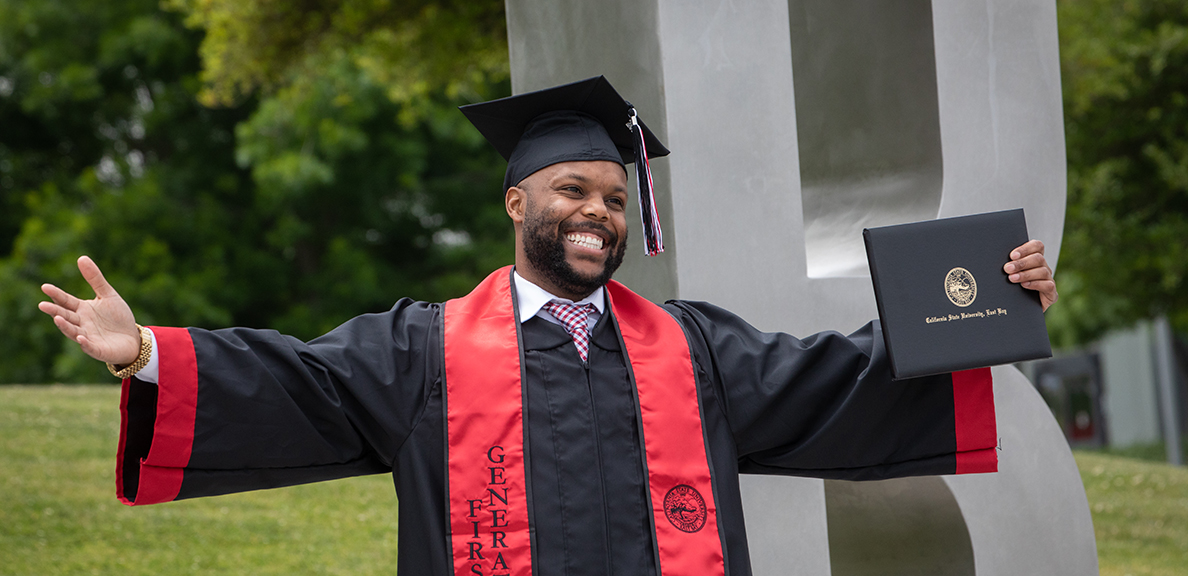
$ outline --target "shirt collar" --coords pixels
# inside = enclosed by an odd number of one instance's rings
[[[553,295],[535,284],[525,279],[515,271],[513,271],[513,278],[515,282],[516,292],[521,323],[537,315],[544,305],[554,299],[569,303],[574,301]],[[594,305],[599,314],[603,314],[605,304],[604,287],[600,287],[585,298],[574,303],[579,305],[589,303]]]

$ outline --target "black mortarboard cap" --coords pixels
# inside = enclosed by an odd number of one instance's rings
[[[641,215],[644,221],[645,252],[652,255],[663,250],[647,158],[661,157],[670,153],[648,128],[636,118],[635,109],[621,97],[602,75],[581,81],[492,101],[460,107],[465,115],[508,162],[504,183],[504,191],[541,169],[560,162],[606,160],[624,165],[635,163],[640,191]]]

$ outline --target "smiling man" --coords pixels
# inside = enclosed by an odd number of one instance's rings
[[[751,574],[737,474],[744,472],[852,479],[994,471],[996,438],[989,369],[893,382],[877,321],[850,335],[823,333],[803,338],[757,331],[735,315],[707,303],[675,301],[656,306],[611,279],[627,248],[628,163],[647,181],[646,158],[668,153],[602,77],[586,81],[465,108],[468,117],[509,161],[504,187],[506,210],[516,229],[516,266],[497,270],[464,298],[438,304],[401,299],[389,312],[361,316],[308,343],[265,330],[138,327],[131,311],[88,258],[79,258],[80,270],[97,294],[83,301],[49,284],[42,287],[53,301],[40,303],[62,332],[124,379],[123,418],[117,468],[117,495],[127,504],[146,504],[372,473],[392,473],[400,503],[399,574],[670,575]],[[1014,251],[1003,267],[1010,280],[1038,291],[1046,308],[1057,296],[1040,244],[1032,241]],[[644,209],[647,251],[662,246],[652,211]]]
[[[584,298],[608,282],[622,262],[627,247],[626,208],[628,195],[626,174],[620,165],[607,161],[572,161],[552,165],[537,171],[507,191],[506,206],[516,230],[517,262],[524,262],[516,269],[521,276],[552,294],[574,300]]]

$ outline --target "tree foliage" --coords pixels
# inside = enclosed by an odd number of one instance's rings
[[[506,64],[475,64],[462,58],[482,42],[474,40],[405,78],[377,73],[379,41],[387,36],[410,51],[431,32],[466,28],[471,12],[426,4],[387,14],[387,3],[175,2],[189,13],[162,9],[156,0],[110,0],[99,4],[44,0],[0,0],[0,382],[109,380],[101,364],[87,359],[36,310],[40,282],[53,282],[81,295],[90,295],[73,264],[79,254],[92,255],[144,324],[215,327],[238,325],[274,328],[309,339],[351,316],[386,309],[400,296],[438,300],[464,293],[489,270],[512,259],[510,231],[498,192],[503,162],[453,107],[466,100],[500,96],[508,91]],[[309,26],[301,36],[283,36],[283,14]],[[443,79],[448,71],[473,68],[477,72],[458,82]],[[389,63],[412,62],[412,51],[389,56]],[[260,26],[262,37],[246,38],[241,26]]]
[[[1054,341],[1066,345],[1087,342],[1111,328],[1129,325],[1140,319],[1166,313],[1180,332],[1188,329],[1188,5],[1179,0],[1065,0],[1058,3],[1069,180],[1069,199],[1058,280],[1063,300],[1049,312]]]
[[[256,90],[293,85],[319,75],[328,58],[346,58],[381,86],[395,104],[418,106],[438,95],[473,98],[483,93],[493,79],[504,80],[508,69],[506,27],[502,0],[338,0],[296,3],[286,0],[166,0],[166,4],[187,13],[187,24],[208,31],[200,50],[204,64],[202,101],[209,105],[227,105]]]

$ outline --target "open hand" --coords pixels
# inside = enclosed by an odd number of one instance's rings
[[[1004,265],[1004,270],[1008,275],[1009,281],[1020,284],[1025,288],[1038,291],[1043,309],[1047,310],[1050,305],[1056,302],[1058,295],[1052,271],[1044,256],[1044,244],[1038,240],[1031,240],[1012,251],[1010,255],[1011,261]]]
[[[84,352],[95,359],[119,366],[133,363],[138,358],[140,347],[140,335],[131,309],[105,279],[97,265],[86,255],[78,259],[79,270],[95,292],[95,299],[82,300],[51,284],[42,284],[42,291],[51,298],[52,302],[39,302],[38,309],[52,317],[55,324],[64,335],[78,343]]]

